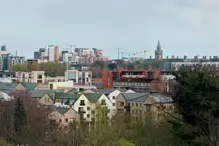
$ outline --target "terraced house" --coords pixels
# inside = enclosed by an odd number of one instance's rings
[[[163,95],[156,93],[120,93],[116,99],[116,103],[117,113],[120,114],[128,114],[134,117],[144,118],[148,116],[152,116],[155,120],[158,120],[162,118],[162,116],[169,112],[172,112],[174,108],[173,101],[170,97],[167,97]]]
[[[113,114],[113,107],[111,102],[106,96],[106,95],[98,93],[88,93],[86,94],[82,94],[74,104],[74,107],[73,105],[74,110],[78,112],[80,115],[82,121],[90,121],[88,122],[95,121],[96,119],[96,115],[98,111],[97,110],[97,106],[99,106],[106,109],[107,113],[107,117],[110,119],[112,118]]]
[[[70,123],[77,122],[77,124],[80,120],[80,117],[78,113],[76,111],[71,108],[56,107],[54,111],[49,115],[49,117],[51,120],[51,122],[55,122],[60,124],[61,126],[68,127]]]

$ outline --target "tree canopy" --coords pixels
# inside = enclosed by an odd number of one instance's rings
[[[184,67],[180,68],[176,74],[176,81],[173,87],[173,97],[176,103],[176,108],[178,112],[181,117],[181,121],[172,121],[175,134],[184,142],[190,145],[207,145],[211,146],[219,144],[219,138],[218,140],[219,134],[219,77],[216,68],[212,67],[191,66],[189,67]]]

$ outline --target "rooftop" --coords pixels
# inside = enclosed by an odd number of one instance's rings
[[[15,90],[15,88],[19,85],[16,83],[0,83],[0,90]]]
[[[33,90],[39,85],[36,83],[22,83],[23,86],[28,90]]]
[[[88,94],[84,94],[91,103],[96,103],[98,100],[102,95],[103,94],[97,93],[86,93]]]

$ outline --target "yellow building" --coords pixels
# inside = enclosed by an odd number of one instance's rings
[[[120,93],[116,99],[116,104],[117,114],[127,114],[137,118],[144,118],[148,116],[151,116],[156,120],[160,119],[163,115],[168,114],[168,113],[173,111],[174,107],[173,106],[173,100],[169,97],[156,93]]]

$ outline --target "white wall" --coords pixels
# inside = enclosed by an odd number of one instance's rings
[[[108,99],[111,101],[112,105],[112,108],[114,112],[115,115],[116,113],[116,97],[122,92],[118,90],[116,90],[112,92],[108,95]],[[113,105],[114,105],[114,106],[113,107]]]
[[[114,108],[115,109],[116,109],[114,105],[113,107],[113,103],[108,99],[108,96],[107,98],[105,94],[102,94],[100,98],[98,99],[98,103],[101,104],[101,101],[104,100],[105,100],[106,104],[106,106],[110,111],[108,114],[109,119],[111,119],[115,114]]]
[[[74,104],[73,106],[74,110],[80,114],[79,111],[79,107],[83,107],[83,108],[85,112],[83,118],[87,120],[85,121],[91,121],[91,116],[92,118],[91,112],[92,108],[91,110],[91,104],[89,100],[82,94]],[[84,106],[82,105],[80,105],[80,101],[83,100],[84,100],[85,104]],[[90,107],[90,110],[87,110],[87,107]],[[87,114],[91,115],[90,116],[88,119]]]
[[[69,82],[49,82],[49,86],[51,84],[53,84],[53,89],[51,90],[55,90],[59,88],[59,87],[62,88],[73,88],[74,86],[73,87],[73,82],[71,81],[67,81]]]
[[[55,60],[55,46],[48,46],[48,59],[50,62],[54,62]]]

